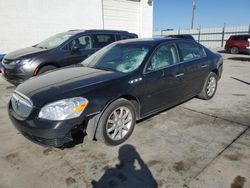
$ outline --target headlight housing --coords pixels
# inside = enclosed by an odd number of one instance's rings
[[[88,105],[88,101],[86,98],[80,97],[74,97],[76,98],[72,98],[60,100],[46,105],[40,110],[38,117],[43,119],[52,120],[65,120],[74,118],[79,117],[84,110],[87,106]]]
[[[11,64],[22,65],[30,64],[32,61],[32,59],[23,59],[19,60],[16,60],[11,62]]]

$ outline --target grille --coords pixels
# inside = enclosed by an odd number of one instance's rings
[[[11,101],[12,108],[19,116],[23,118],[27,118],[30,114],[32,110],[33,106],[33,105],[29,98],[18,92],[14,92],[12,96]]]

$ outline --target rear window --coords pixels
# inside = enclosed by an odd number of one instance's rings
[[[230,39],[231,40],[243,41],[247,41],[248,39],[249,37],[250,39],[250,36],[248,35],[239,35],[237,36],[231,36]]]
[[[115,41],[115,36],[111,34],[96,34],[95,36],[94,34],[95,46],[97,48],[101,48]]]
[[[182,54],[184,62],[185,61],[187,61],[199,58],[205,57],[206,55],[204,48],[200,45],[194,42],[189,42],[191,41],[185,42],[187,41],[181,41],[183,42],[179,42],[178,44]]]
[[[128,35],[119,35],[118,38],[118,40],[123,40],[135,38],[135,37]]]

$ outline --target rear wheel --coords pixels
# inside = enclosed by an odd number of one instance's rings
[[[56,67],[51,65],[47,65],[49,66],[45,66],[43,67],[39,70],[37,75],[40,75],[46,72],[56,69]]]
[[[235,46],[233,46],[232,48],[231,46],[230,53],[233,54],[238,54],[239,52],[239,48]]]
[[[218,79],[217,75],[213,72],[210,72],[208,76],[203,87],[202,91],[198,94],[198,98],[205,99],[203,100],[208,100],[212,98],[215,94],[217,89],[217,83]]]
[[[113,145],[113,146],[121,144],[123,142],[129,138],[133,131],[135,124],[136,120],[135,109],[132,103],[129,101],[125,99],[118,99],[110,105],[107,108],[103,113],[100,118],[97,129],[96,135],[96,139],[101,141],[108,145]]]

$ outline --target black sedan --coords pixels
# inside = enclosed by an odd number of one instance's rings
[[[221,78],[223,62],[221,55],[212,52],[193,40],[164,38],[166,39],[134,39],[116,42],[95,53],[84,61],[77,67],[67,68],[52,72],[30,79],[17,87],[11,98],[9,105],[9,116],[15,126],[24,136],[38,143],[58,147],[72,141],[72,132],[85,130],[90,139],[97,139],[109,145],[117,145],[122,143],[132,134],[136,121],[164,110],[189,99],[195,96],[207,100],[212,98],[216,92],[217,82]]]

